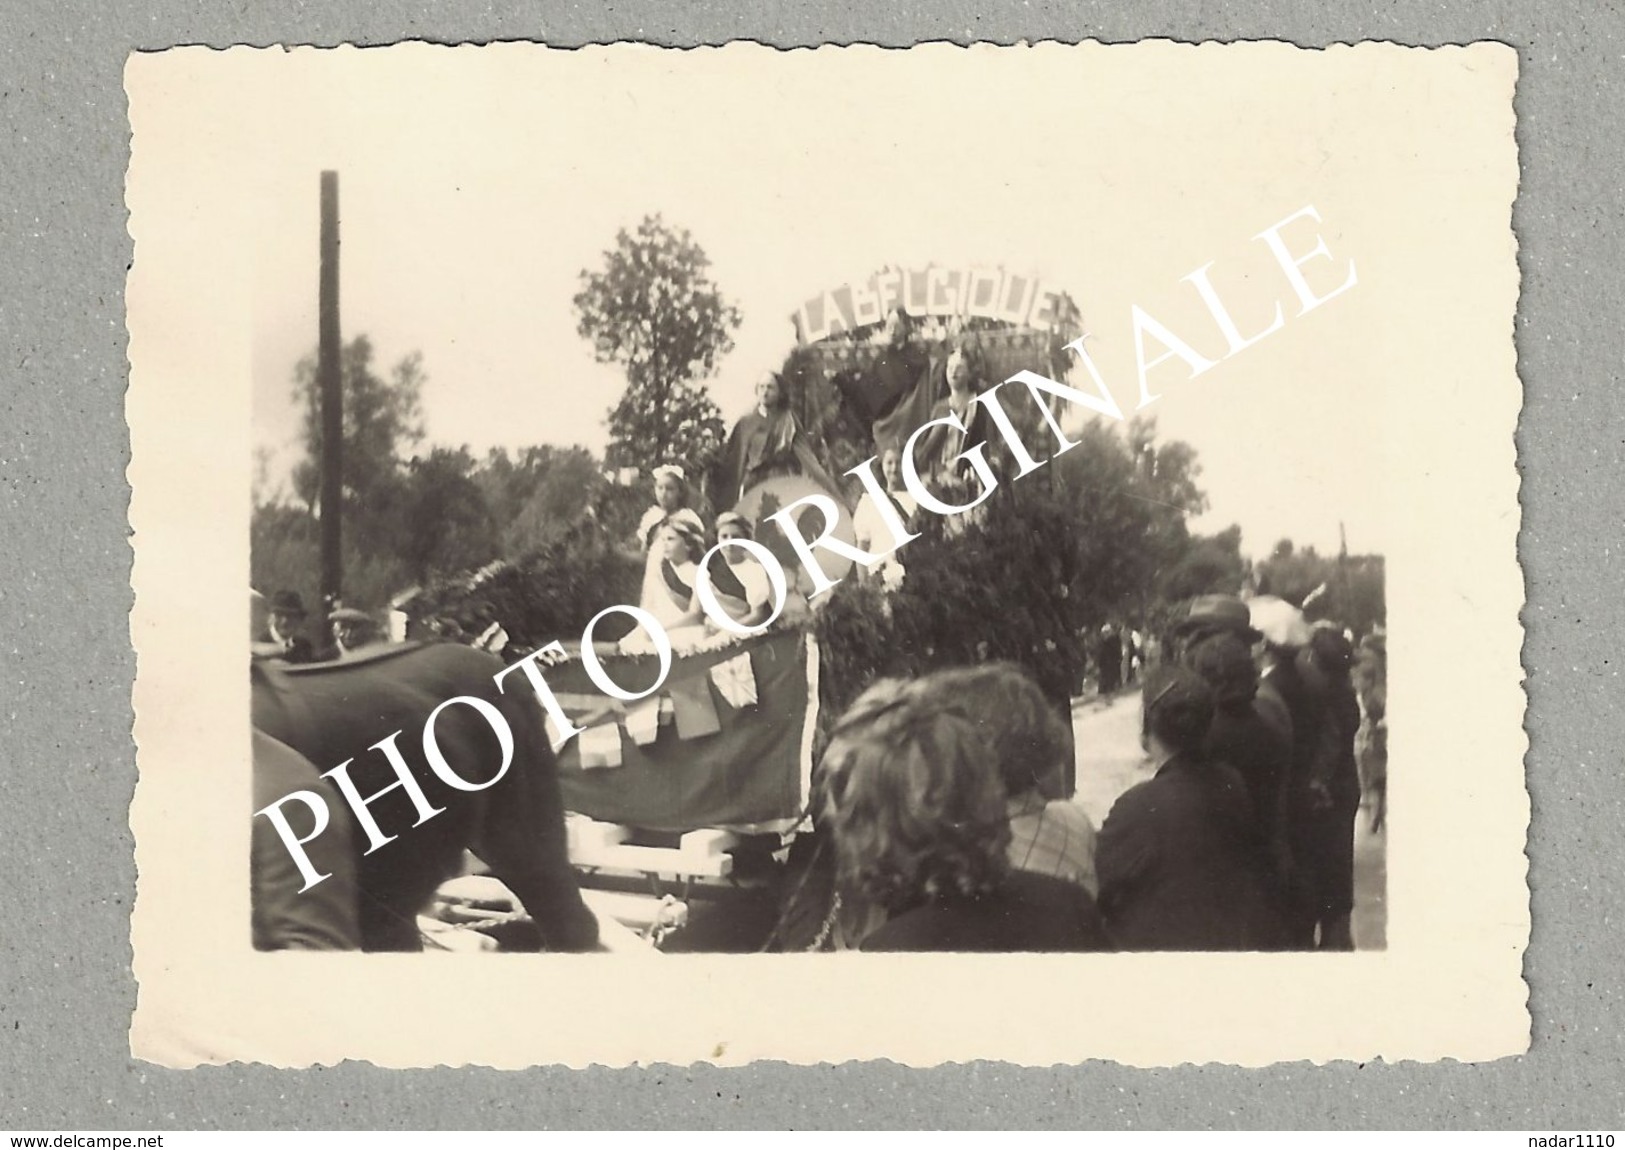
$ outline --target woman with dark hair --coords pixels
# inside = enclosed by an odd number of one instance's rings
[[[919,455],[927,464],[930,474],[939,486],[954,488],[970,485],[974,470],[964,455],[981,446],[985,449],[995,429],[985,407],[976,405],[977,381],[968,353],[961,349],[950,353],[943,371],[948,393],[935,404],[930,414],[931,420],[956,417],[965,430],[961,432],[947,425],[937,425],[927,432],[919,449]]]
[[[926,688],[940,692],[946,701],[956,703],[987,738],[1005,791],[1011,836],[1007,853],[1012,867],[1077,883],[1094,896],[1098,889],[1094,863],[1097,832],[1084,810],[1064,795],[1067,761],[1074,749],[1061,718],[1035,682],[1013,664],[995,663],[940,672],[928,678]]]
[[[886,921],[862,937],[863,950],[1008,952],[1101,950],[1109,947],[1092,900],[1077,883],[1011,869],[1007,852],[1011,836],[1004,789],[989,742],[963,714],[929,684],[885,681],[866,690],[838,724],[823,763],[822,813],[834,836],[837,895],[842,899],[877,908]]]
[[[1214,713],[1213,692],[1202,678],[1186,668],[1171,667],[1154,674],[1144,688],[1142,742],[1156,768],[1155,777],[1128,790],[1117,800],[1101,829],[1095,860],[1100,883],[1100,910],[1119,949],[1209,951],[1280,949],[1283,941],[1280,917],[1270,889],[1262,841],[1244,781],[1233,768],[1210,760],[1203,748]]]

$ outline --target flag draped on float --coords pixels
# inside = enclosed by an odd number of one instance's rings
[[[812,735],[817,719],[817,648],[811,636],[797,629],[757,636],[719,650],[676,656],[660,691],[634,703],[622,703],[599,692],[577,660],[547,670],[548,681],[572,722],[584,730],[559,749],[559,776],[566,809],[600,821],[663,831],[683,831],[716,826],[786,829],[800,819],[809,797]],[[601,660],[608,676],[631,694],[654,681],[659,662],[652,656],[610,656]]]

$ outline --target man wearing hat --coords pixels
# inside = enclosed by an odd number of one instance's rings
[[[1174,625],[1172,635],[1181,653],[1190,650],[1207,637],[1218,634],[1233,634],[1250,647],[1264,638],[1261,632],[1252,627],[1249,607],[1237,596],[1220,594],[1201,595],[1193,600],[1184,619]]]
[[[301,632],[305,624],[307,616],[301,597],[296,591],[284,590],[274,594],[270,607],[269,630],[273,642],[281,647],[280,657],[290,663],[309,663],[315,661],[316,657],[311,643]]]
[[[371,617],[362,611],[352,608],[340,608],[330,613],[328,618],[334,641],[341,654],[348,655],[363,647],[379,641],[379,631]]]

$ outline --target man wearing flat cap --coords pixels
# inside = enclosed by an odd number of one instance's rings
[[[334,641],[341,654],[348,656],[360,648],[379,642],[379,631],[372,618],[364,612],[353,608],[338,608],[328,615]]]

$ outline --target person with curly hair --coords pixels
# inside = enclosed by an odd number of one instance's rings
[[[926,681],[909,684],[887,679],[861,695],[837,725],[823,763],[822,812],[834,834],[837,890],[841,898],[880,909],[886,921],[861,938],[864,951],[953,951],[978,952],[1087,951],[1110,948],[1092,900],[1077,883],[1012,869],[1007,852],[1011,838],[1005,791],[990,742],[954,703]]]
[[[942,671],[927,679],[927,687],[956,702],[989,741],[998,773],[1004,785],[1011,837],[1007,853],[1012,866],[1018,870],[1048,875],[1079,884],[1093,896],[1098,892],[1094,861],[1097,832],[1083,809],[1064,796],[1067,760],[1074,751],[1061,717],[1034,681],[1014,664],[994,663]]]
[[[1115,802],[1101,829],[1096,859],[1100,883],[1100,908],[1113,939],[1120,949],[1142,951],[1248,951],[1280,949],[1285,943],[1284,924],[1270,885],[1263,847],[1244,782],[1233,768],[1209,758],[1202,747],[1214,715],[1213,692],[1201,677],[1184,667],[1164,667],[1145,684],[1141,741],[1156,768],[1156,776],[1128,790]]]

